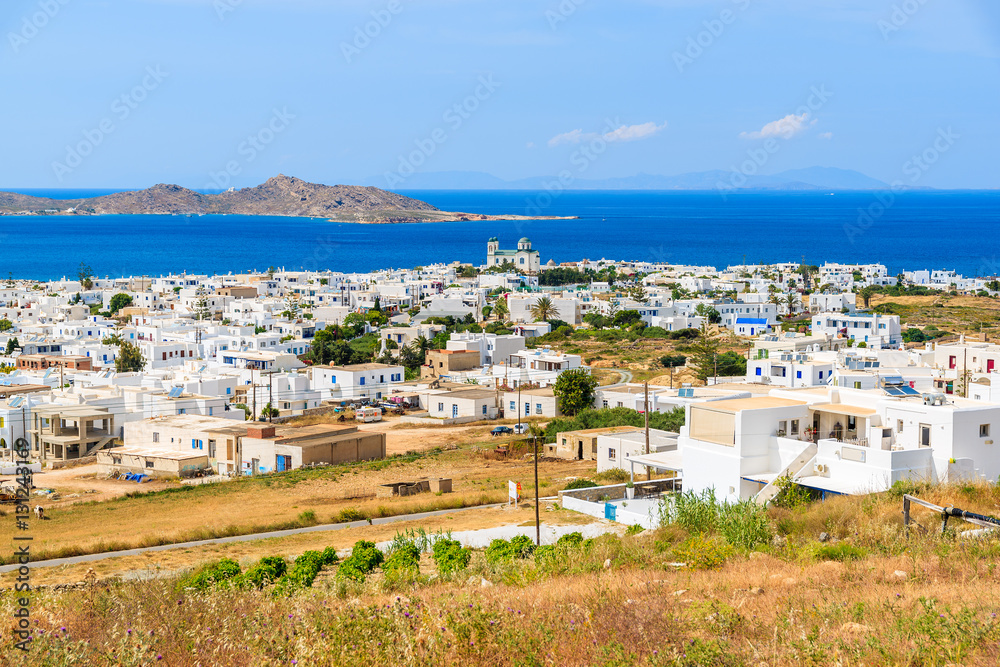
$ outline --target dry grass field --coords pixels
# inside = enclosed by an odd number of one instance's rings
[[[438,450],[380,461],[310,469],[198,486],[169,485],[151,489],[130,482],[102,482],[123,485],[129,494],[103,500],[87,501],[88,495],[65,501],[45,502],[47,519],[31,524],[36,559],[100,552],[345,521],[487,504],[506,500],[508,480],[520,481],[525,494],[533,495],[533,466],[522,458],[508,461],[488,460],[467,449],[444,451]],[[425,477],[444,477],[453,479],[453,493],[383,498],[374,497],[378,485],[396,481],[411,481]],[[547,461],[541,464],[540,488],[542,496],[555,494],[569,479],[589,474],[594,465],[583,462]],[[12,521],[3,521],[0,538],[9,542],[15,529]],[[79,479],[69,482],[84,487],[94,480]]]
[[[937,519],[925,511],[914,515],[932,530],[907,532],[901,524],[899,491],[878,496],[841,498],[772,509],[763,515],[765,535],[747,548],[723,526],[696,528],[704,507],[692,504],[687,518],[660,529],[626,536],[608,535],[511,560],[476,550],[466,570],[437,574],[430,553],[421,555],[419,569],[391,575],[384,567],[359,580],[343,579],[332,565],[307,588],[236,588],[220,585],[196,591],[174,576],[143,582],[101,583],[70,592],[45,591],[32,595],[32,647],[25,655],[6,642],[0,648],[0,662],[11,665],[446,665],[531,665],[670,666],[899,665],[911,666],[996,665],[1000,657],[1000,574],[996,567],[1000,539],[969,540],[937,530]],[[1000,495],[993,485],[909,489],[932,501],[995,514]],[[0,596],[1,613],[9,620],[16,604],[11,593]],[[274,554],[293,548],[276,544]]]

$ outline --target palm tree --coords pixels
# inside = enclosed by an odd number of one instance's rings
[[[785,296],[784,303],[788,309],[788,314],[790,318],[794,314],[800,303],[798,295],[794,292],[790,292]]]
[[[533,318],[537,321],[546,321],[554,317],[557,313],[556,309],[552,303],[550,297],[540,297],[530,309],[530,312]]]
[[[498,322],[502,322],[506,320],[509,315],[509,309],[506,297],[502,295],[496,299],[492,313],[496,315]]]

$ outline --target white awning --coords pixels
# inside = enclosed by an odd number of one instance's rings
[[[667,470],[679,472],[683,471],[681,451],[677,450],[670,451],[630,456],[625,456],[625,462],[646,466],[660,470]]]

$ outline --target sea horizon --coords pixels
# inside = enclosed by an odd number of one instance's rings
[[[12,231],[19,216],[0,217],[8,253],[7,271],[18,277],[43,280],[75,275],[79,262],[89,263],[100,276],[156,275],[185,272],[222,274],[278,266],[295,269],[361,272],[456,261],[483,264],[487,239],[497,235],[503,247],[514,247],[520,237],[530,237],[545,263],[608,259],[723,267],[745,263],[807,262],[882,263],[892,272],[930,268],[954,270],[966,276],[989,276],[1000,272],[1000,245],[995,232],[1000,215],[1000,191],[919,190],[894,194],[885,191],[821,192],[762,192],[664,191],[399,190],[400,194],[423,200],[442,210],[490,214],[580,216],[575,220],[472,221],[384,225],[329,222],[324,218],[228,215],[192,215],[31,216],[46,223]],[[62,189],[27,192],[71,194],[73,198],[107,194],[107,190]],[[56,255],[36,252],[40,248],[61,248]]]

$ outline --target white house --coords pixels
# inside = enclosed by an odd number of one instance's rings
[[[864,342],[868,348],[900,348],[903,342],[899,316],[874,313],[851,313],[845,314],[828,312],[814,315],[812,319],[812,331],[814,335],[819,333],[842,337],[859,343]]]
[[[387,398],[394,388],[405,381],[405,370],[403,366],[374,363],[367,363],[345,366],[316,366],[311,369],[312,389],[319,391],[324,400],[347,401]]]

